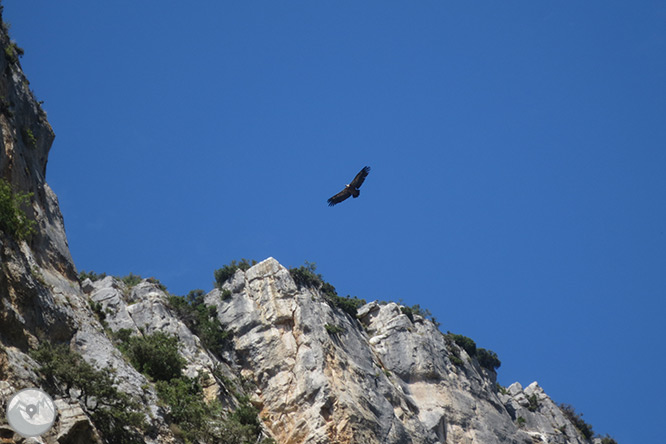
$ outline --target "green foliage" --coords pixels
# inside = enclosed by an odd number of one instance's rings
[[[187,440],[193,441],[204,432],[212,414],[211,408],[207,406],[204,400],[202,387],[196,378],[190,378],[182,376],[168,381],[158,381],[156,384],[158,395],[161,401],[169,407],[169,412],[170,420],[178,426]]]
[[[538,399],[536,394],[533,394],[527,398],[528,400],[528,410],[531,412],[535,412],[538,410],[539,404]]]
[[[187,442],[223,442],[229,444],[253,444],[259,442],[269,444],[269,440],[257,441],[261,432],[261,428],[258,416],[259,410],[252,405],[248,397],[236,395],[239,404],[235,411],[229,413],[226,418],[222,419],[222,409],[218,401],[214,401],[207,404],[204,399],[202,385],[198,379],[183,376],[167,381],[158,381],[156,385],[160,400],[168,409],[169,419],[173,429]]]
[[[600,437],[601,443],[602,444],[617,444],[617,442],[615,439],[608,435],[603,436],[605,437]]]
[[[568,404],[560,404],[559,407],[562,412],[573,424],[580,433],[587,439],[591,439],[594,435],[594,433],[591,425],[585,422],[582,418],[583,414],[575,411],[574,407]]]
[[[249,397],[245,396],[240,396],[238,399],[239,405],[235,411],[230,415],[230,419],[235,421],[242,425],[250,427],[253,432],[254,436],[256,436],[261,432],[259,419],[258,417],[259,411],[250,401]]]
[[[298,287],[315,288],[320,288],[324,282],[321,274],[316,274],[316,264],[305,261],[305,265],[297,268],[290,268],[289,270],[292,277]]]
[[[186,361],[183,359],[178,351],[178,338],[161,332],[156,332],[150,335],[126,337],[126,340],[120,344],[119,349],[124,352],[129,359],[132,365],[139,371],[149,376],[157,381],[168,381],[174,378],[180,377]]]
[[[248,397],[238,397],[240,407],[223,420],[221,405],[216,401],[206,403],[200,378],[189,378],[181,373],[185,363],[177,350],[177,338],[158,332],[144,337],[131,336],[132,330],[122,329],[115,333],[115,338],[122,343],[119,347],[128,357],[133,366],[155,380],[157,392],[161,403],[167,407],[168,417],[172,430],[187,443],[202,442],[217,442],[247,444],[258,442],[260,428],[257,409],[250,404]],[[173,296],[172,304],[177,304],[190,315],[197,317],[199,312],[188,311],[193,307],[205,307],[202,302],[204,292],[196,289],[185,298]]]
[[[23,140],[25,144],[32,148],[36,148],[37,144],[37,140],[34,134],[30,128],[26,127],[22,129],[21,133]]]
[[[471,358],[476,358],[479,364],[480,365],[488,370],[495,371],[501,366],[501,362],[495,352],[482,348],[477,348],[475,341],[463,335],[447,332],[445,336],[447,344],[447,350],[449,353],[449,358],[455,365],[462,365],[463,363],[457,348],[452,345],[455,344],[465,350]]]
[[[249,261],[248,259],[242,258],[240,261],[232,260],[230,264],[226,265],[221,268],[214,271],[215,285],[217,288],[221,288],[224,283],[235,274],[236,271],[239,270],[246,271],[252,266],[258,263],[254,260]]]
[[[119,342],[124,343],[128,343],[130,340],[131,335],[132,337],[133,330],[128,328],[122,328],[124,329],[120,329],[114,333],[114,336]]]
[[[248,425],[243,425],[236,420],[231,418],[222,422],[219,435],[223,438],[223,441],[218,441],[226,444],[254,444],[257,440],[257,435],[253,427]],[[260,443],[269,444],[270,440],[264,440]]]
[[[480,365],[488,370],[495,371],[501,366],[501,362],[497,355],[494,351],[481,348],[477,349],[476,357]]]
[[[329,302],[331,302],[334,306],[339,308],[350,315],[355,318],[357,314],[358,308],[366,304],[366,300],[355,297],[350,297],[349,295],[345,297],[341,297],[336,295],[334,298],[329,298]]]
[[[129,288],[131,288],[137,285],[142,281],[142,277],[138,275],[134,275],[131,271],[128,275],[120,278],[121,281]]]
[[[199,337],[206,348],[219,356],[225,348],[229,348],[231,337],[231,333],[225,329],[220,323],[217,317],[217,310],[215,306],[205,306],[204,299],[205,294],[203,290],[198,289],[189,292],[187,296],[183,297],[175,296],[169,296],[168,301],[171,308],[175,311],[177,315],[188,327],[191,331]]]
[[[65,393],[71,396],[75,395],[92,413],[92,419],[96,426],[109,441],[122,444],[136,443],[143,442],[136,430],[145,428],[144,416],[141,412],[139,404],[131,400],[129,396],[116,388],[113,373],[109,368],[98,370],[88,363],[78,354],[71,351],[67,345],[52,345],[45,341],[35,350],[29,354],[41,365],[38,370],[48,382],[57,387],[63,388]]]
[[[150,283],[158,286],[161,290],[165,292],[167,291],[167,287],[159,281],[160,280],[154,277],[149,277],[145,280]]]
[[[464,364],[464,362],[460,356],[460,349],[456,346],[451,334],[444,335],[449,360],[455,365],[461,368]]]
[[[28,205],[34,193],[15,193],[10,183],[4,179],[0,179],[0,230],[11,236],[16,240],[29,240],[36,230],[34,228],[35,222],[28,218],[22,207]]]
[[[524,417],[520,416],[519,416],[516,421],[517,424],[519,428],[523,427],[525,425],[526,421]]]
[[[400,308],[402,313],[406,315],[414,323],[414,315],[420,316],[426,319],[432,318],[432,313],[427,309],[422,309],[418,303],[410,307],[402,305]]]
[[[4,49],[5,55],[10,64],[14,64],[18,63],[18,59],[24,55],[24,50],[18,46],[15,42],[11,42],[11,43],[7,45]]]
[[[316,274],[316,264],[311,262],[305,261],[305,265],[297,268],[290,268],[289,270],[292,277],[299,288],[312,288],[318,290],[322,293],[329,304],[340,309],[356,318],[357,309],[366,304],[366,301],[355,296],[353,297],[348,296],[344,297],[339,296],[333,285],[323,280],[322,274]]]
[[[458,334],[454,334],[448,331],[447,335],[452,341],[465,350],[470,357],[475,357],[477,352],[476,343],[471,339],[463,335]]]
[[[83,270],[79,273],[79,279],[81,282],[87,279],[89,279],[94,282],[100,280],[104,279],[107,275],[104,273],[98,274],[93,271],[87,272]]]
[[[102,304],[100,302],[92,301],[94,300],[89,300],[89,305],[91,309],[96,316],[100,323],[106,328],[107,324],[106,319],[106,313],[104,312]]]
[[[496,382],[496,388],[499,394],[508,395],[509,393],[507,388]]]
[[[458,354],[453,353],[448,355],[451,362],[455,365],[459,367],[461,367],[464,365],[464,361],[462,360]]]
[[[345,332],[344,328],[337,325],[329,324],[325,324],[325,328],[328,333],[334,335],[335,335]]]

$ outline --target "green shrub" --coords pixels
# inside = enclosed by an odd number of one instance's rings
[[[24,50],[18,46],[15,42],[12,42],[4,48],[5,55],[10,64],[14,64],[18,63],[18,59],[24,55]]]
[[[449,353],[449,360],[455,365],[459,367],[460,367],[464,366],[464,362],[460,357],[458,354],[451,353],[450,355]]]
[[[533,394],[527,398],[528,400],[528,410],[531,412],[536,412],[538,409],[539,404],[538,399],[536,394]]]
[[[222,326],[217,317],[217,307],[205,305],[204,300],[205,294],[203,290],[198,289],[189,292],[186,297],[174,296],[169,296],[168,301],[170,306],[193,333],[199,337],[205,347],[220,357],[222,351],[230,346],[231,337],[231,333]]]
[[[122,343],[127,343],[129,342],[133,332],[133,330],[128,328],[122,328],[115,332],[113,335],[115,339]]]
[[[22,137],[25,144],[30,147],[32,148],[36,148],[37,144],[37,140],[34,134],[31,129],[26,127],[21,132]]]
[[[253,444],[256,440],[257,435],[254,435],[253,427],[249,426],[243,425],[233,420],[227,420],[222,423],[220,430],[220,434],[224,441],[221,441],[225,444]],[[267,440],[262,441],[263,443],[269,444]]]
[[[482,348],[477,349],[476,357],[480,365],[488,370],[495,371],[501,366],[501,362],[498,357],[496,353],[491,350],[489,350]]]
[[[108,325],[106,321],[106,313],[104,312],[102,304],[93,300],[89,300],[89,305],[91,309],[97,318],[98,320],[102,325],[105,329]]]
[[[138,275],[134,275],[131,271],[128,275],[120,278],[121,281],[129,288],[131,288],[137,285],[142,281],[142,277]]]
[[[22,207],[28,205],[34,193],[16,193],[10,183],[4,179],[0,179],[0,230],[11,236],[16,240],[29,240],[35,232],[35,222],[28,218]]]
[[[601,444],[617,444],[617,441],[613,438],[607,434],[604,437],[600,437],[601,441]]]
[[[460,356],[460,350],[455,344],[451,334],[446,334],[448,335],[444,335],[446,347],[448,355],[449,360],[455,365],[459,367],[463,367],[464,363]]]
[[[83,270],[79,273],[79,280],[82,281],[89,279],[94,282],[100,280],[104,279],[107,275],[104,273],[98,274],[93,271],[87,272]]]
[[[509,393],[507,388],[496,382],[496,386],[497,392],[504,395],[508,395]]]
[[[333,285],[323,280],[322,274],[316,274],[316,264],[305,261],[305,265],[297,268],[290,268],[289,271],[296,284],[300,288],[312,288],[320,291],[331,306],[338,308],[356,318],[358,308],[366,304],[366,301],[355,296],[353,297],[348,296],[344,297],[339,296]]]
[[[248,261],[250,260],[243,258],[240,261],[232,260],[230,264],[225,265],[221,268],[214,271],[215,285],[217,288],[221,288],[224,283],[234,275],[237,270],[247,271],[251,266],[258,264],[255,260]]]
[[[249,397],[245,396],[241,396],[236,399],[239,401],[239,405],[235,411],[230,415],[230,419],[244,426],[248,426],[254,437],[258,436],[261,430],[258,415],[259,411],[250,401]]]
[[[183,376],[167,381],[157,381],[156,386],[159,398],[164,403],[169,407],[169,412],[170,422],[177,424],[187,439],[193,441],[204,432],[207,424],[214,413],[204,400],[202,387],[196,378],[190,378]]]
[[[68,396],[76,396],[88,410],[92,412],[92,419],[95,425],[109,441],[121,444],[138,443],[143,442],[137,429],[141,430],[145,429],[144,416],[138,403],[134,402],[128,395],[120,391],[114,386],[115,380],[113,373],[109,368],[98,370],[88,363],[77,353],[71,351],[67,345],[53,345],[44,341],[38,348],[30,353],[31,357],[40,363],[39,371],[49,383],[64,390]]]
[[[475,357],[477,352],[476,343],[471,339],[463,335],[455,334],[448,332],[447,335],[454,342],[459,346],[465,350],[470,357]]]
[[[328,333],[331,334],[335,335],[345,332],[344,328],[337,325],[329,324],[325,324],[325,328]]]
[[[248,397],[236,395],[238,402],[238,407],[223,419],[220,403],[216,401],[207,404],[204,399],[202,386],[198,379],[183,376],[167,381],[158,381],[156,385],[160,400],[168,407],[169,417],[172,426],[186,442],[222,442],[226,444],[253,444],[259,442],[269,444],[268,440],[261,441],[257,439],[261,432],[261,428],[258,416],[259,410],[252,405]]]
[[[366,304],[366,300],[355,297],[350,297],[349,295],[345,297],[341,297],[336,295],[335,297],[329,297],[328,299],[334,306],[339,308],[350,315],[355,318],[357,314],[359,308]]]
[[[157,286],[164,292],[166,292],[167,291],[167,287],[159,281],[160,280],[154,277],[149,277],[145,279],[147,280],[146,281]]]
[[[168,381],[174,378],[180,377],[185,364],[185,361],[178,351],[178,338],[161,332],[157,332],[146,336],[134,336],[126,338],[127,340],[121,343],[119,347],[127,356],[132,364],[138,371],[147,375],[157,381]]]
[[[305,265],[297,268],[293,267],[289,269],[290,273],[296,284],[300,288],[302,287],[319,289],[324,283],[321,275],[316,273],[316,264],[305,261]]]
[[[417,315],[427,319],[432,317],[432,313],[426,309],[422,309],[418,303],[410,307],[402,305],[400,308],[402,313],[406,315],[414,323],[414,315]]]
[[[574,407],[568,404],[560,404],[559,406],[561,411],[584,437],[589,440],[594,436],[594,433],[591,425],[585,422],[582,418],[583,414],[575,411]]]

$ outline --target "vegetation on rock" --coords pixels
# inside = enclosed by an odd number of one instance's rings
[[[31,355],[40,365],[38,371],[45,379],[48,384],[60,391],[66,396],[77,399],[92,413],[92,420],[108,441],[123,444],[143,442],[138,432],[145,427],[144,418],[140,405],[115,387],[115,380],[112,369],[107,368],[98,370],[84,360],[79,354],[74,352],[65,344],[53,345],[48,342],[43,342],[37,349],[32,351]]]
[[[0,179],[0,229],[13,238],[18,241],[23,240],[29,240],[35,231],[35,222],[28,218],[22,207],[28,205],[34,193],[24,193],[16,192],[10,183],[4,179]]]
[[[236,271],[239,270],[246,271],[252,266],[258,263],[254,260],[250,260],[243,258],[240,261],[232,260],[230,264],[225,265],[221,268],[214,271],[215,285],[217,288],[221,288],[224,283],[235,274]]]
[[[348,296],[344,297],[339,296],[334,286],[324,280],[321,274],[316,273],[316,264],[311,262],[305,261],[305,265],[295,268],[290,268],[289,271],[296,284],[299,288],[312,288],[321,292],[329,304],[340,309],[355,318],[357,313],[358,308],[366,304],[366,301],[355,296],[353,297]]]
[[[169,305],[175,311],[177,315],[195,335],[197,335],[207,349],[219,356],[221,355],[222,351],[230,346],[231,334],[220,323],[217,317],[217,307],[205,305],[204,300],[205,294],[203,290],[197,289],[189,292],[187,296],[183,297],[171,295],[168,298]]]
[[[204,398],[202,376],[191,378],[182,374],[186,362],[178,351],[178,338],[159,332],[143,336],[131,336],[131,330],[121,329],[115,335],[120,342],[119,347],[126,355],[135,368],[149,377],[154,381],[159,399],[167,409],[172,431],[186,442],[224,442],[246,444],[266,441],[258,440],[261,430],[257,409],[249,401],[248,397],[237,395],[239,406],[225,417],[219,401],[206,402]],[[190,298],[194,307],[203,307],[197,301],[201,299],[203,291],[193,291]],[[192,321],[196,320],[198,313],[197,308],[190,312],[192,306],[186,301],[188,308],[181,307],[187,316],[193,316]],[[176,304],[183,304],[178,299]]]
[[[161,332],[156,332],[150,335],[142,336],[129,336],[129,330],[122,329],[117,335],[121,342],[118,348],[127,356],[130,362],[139,372],[143,373],[157,381],[169,381],[180,376],[185,365],[185,361],[178,351],[178,338]]]
[[[494,351],[482,348],[478,348],[476,358],[480,365],[488,370],[495,371],[501,366],[501,362],[497,355]]]
[[[87,272],[85,270],[81,270],[78,275],[79,279],[81,282],[87,279],[89,279],[94,282],[100,280],[104,279],[107,275],[106,273],[97,274],[97,273],[93,271]]]
[[[561,410],[565,416],[576,428],[580,432],[582,436],[589,440],[594,436],[594,432],[591,425],[585,422],[582,418],[582,413],[577,413],[574,408],[574,407],[568,404],[560,404],[559,406]]]

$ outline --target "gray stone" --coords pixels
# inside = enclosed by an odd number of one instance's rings
[[[77,401],[67,402],[62,399],[57,399],[53,400],[58,412],[58,421],[59,425],[56,439],[59,444],[84,444],[97,443],[101,442],[95,428]]]

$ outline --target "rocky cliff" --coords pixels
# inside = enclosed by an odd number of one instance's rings
[[[79,280],[69,252],[57,199],[45,181],[47,157],[54,135],[19,66],[20,48],[0,30],[0,178],[5,185],[0,244],[0,442],[56,442],[60,443],[123,442],[172,443],[182,442],[371,443],[591,443],[571,414],[556,405],[535,382],[524,389],[517,383],[505,389],[496,384],[494,370],[426,319],[394,303],[371,302],[349,311],[334,303],[320,283],[297,282],[291,272],[271,257],[247,269],[238,269],[210,293],[196,292],[186,299],[170,296],[157,280],[125,279],[92,275]],[[35,386],[44,388],[54,398],[59,414],[53,428],[41,438],[24,440],[4,422],[7,398],[17,390]],[[19,233],[10,222],[16,218],[29,222],[30,230]]]

